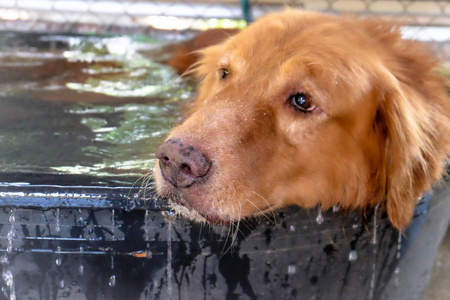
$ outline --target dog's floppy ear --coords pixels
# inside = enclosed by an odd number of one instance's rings
[[[418,198],[441,178],[444,171],[443,162],[449,158],[450,150],[450,127],[448,99],[443,88],[443,82],[441,77],[433,72],[430,65],[427,74],[420,74],[423,86],[412,86],[408,79],[401,77],[401,70],[406,72],[405,76],[419,76],[416,74],[408,75],[411,69],[400,69],[400,73],[395,75],[388,70],[384,68],[380,88],[380,99],[376,124],[384,157],[377,177],[381,181],[382,192],[389,219],[395,228],[402,231],[411,220]]]

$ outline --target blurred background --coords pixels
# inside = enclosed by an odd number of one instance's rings
[[[349,13],[361,15],[374,15],[384,18],[395,18],[405,23],[405,35],[419,39],[434,44],[437,53],[446,61],[450,56],[450,2],[446,0],[304,0],[176,0],[155,1],[135,0],[45,0],[36,1],[30,0],[1,0],[0,5],[0,30],[43,31],[98,33],[112,32],[119,33],[143,33],[148,34],[157,29],[171,30],[177,32],[191,30],[204,30],[210,28],[217,28],[244,27],[246,23],[267,13],[279,10],[286,6],[331,13]]]

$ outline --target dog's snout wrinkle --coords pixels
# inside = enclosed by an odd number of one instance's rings
[[[179,139],[176,140],[170,139],[159,147],[156,152],[156,156],[159,160],[159,163],[163,177],[175,187],[184,188],[188,188],[200,178],[204,177],[209,171],[211,164],[210,160],[200,151],[193,145],[186,145]]]

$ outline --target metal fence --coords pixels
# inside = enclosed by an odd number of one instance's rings
[[[247,0],[160,0],[154,1],[134,0],[0,0],[0,30],[80,32],[150,33],[154,28],[174,30],[184,30],[197,29],[202,30],[213,27],[241,27],[246,23],[240,20],[246,19],[241,5]],[[248,17],[255,19],[267,13],[279,10],[286,6],[331,13],[340,13],[347,12],[360,15],[375,15],[385,18],[396,18],[410,26],[407,35],[435,44],[438,52],[445,60],[450,59],[450,1],[446,0],[249,0],[250,11]]]

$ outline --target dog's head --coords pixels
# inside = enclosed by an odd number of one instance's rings
[[[268,214],[274,209],[294,204],[307,208],[319,205],[326,208],[339,204],[342,208],[372,207],[378,204],[386,206],[390,220],[397,229],[405,228],[411,218],[417,198],[439,178],[443,171],[442,165],[450,153],[450,128],[448,104],[441,77],[433,72],[435,61],[415,42],[402,40],[399,30],[395,26],[371,19],[362,20],[350,17],[338,17],[288,10],[283,12],[266,16],[221,44],[205,49],[196,70],[201,79],[197,99],[188,118],[171,132],[167,140],[157,151],[158,164],[155,171],[157,190],[161,195],[170,197],[179,209],[215,224],[223,224],[250,216]]]

